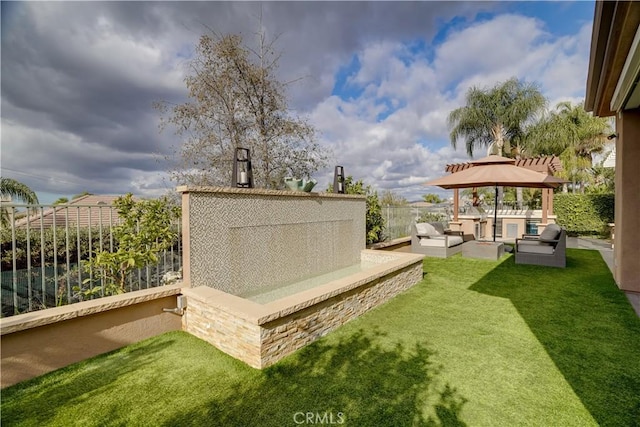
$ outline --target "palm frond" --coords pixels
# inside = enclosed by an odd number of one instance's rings
[[[3,197],[9,197],[21,200],[28,204],[37,204],[38,200],[37,195],[26,185],[16,180],[9,178],[4,178],[0,177],[0,195]]]

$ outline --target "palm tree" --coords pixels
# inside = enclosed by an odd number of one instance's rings
[[[532,142],[531,149],[535,154],[558,155],[563,163],[563,170],[559,176],[572,181],[574,193],[577,187],[584,193],[584,185],[592,180],[591,167],[592,169],[593,154],[603,152],[606,141],[606,137],[610,132],[610,126],[608,118],[594,117],[591,113],[587,113],[581,103],[573,105],[569,102],[562,102],[556,105],[555,110],[545,116],[534,126],[530,130],[528,138]]]
[[[9,178],[4,178],[0,177],[0,197],[3,199],[8,198],[20,200],[28,204],[37,204],[38,200],[37,195],[26,185],[16,180]],[[0,221],[5,227],[9,221],[9,212],[5,209],[0,209]]]
[[[525,140],[525,125],[544,109],[547,102],[536,84],[523,83],[514,77],[505,82],[497,85],[488,91],[474,87],[470,88],[466,95],[466,105],[451,112],[448,117],[448,124],[452,129],[450,134],[451,144],[455,149],[459,139],[465,138],[467,154],[472,157],[475,149],[487,147],[490,153],[498,154],[510,157],[518,157],[524,149],[523,144]]]
[[[65,204],[69,203],[69,199],[66,197],[59,197],[55,202],[54,200],[53,205],[58,205]]]
[[[488,147],[488,154],[498,154],[507,157],[519,158],[525,150],[526,132],[525,127],[546,107],[547,101],[540,91],[537,84],[521,82],[514,77],[505,82],[498,84],[491,89],[485,90],[475,87],[470,88],[466,95],[466,105],[451,112],[448,117],[448,124],[452,129],[450,134],[451,144],[455,149],[459,139],[465,139],[467,154],[472,157],[475,149]],[[521,205],[523,200],[522,189],[518,188],[517,195],[518,204]],[[503,191],[500,187],[499,200],[502,200]]]
[[[0,194],[3,198],[8,197],[14,198],[22,201],[28,204],[37,204],[38,200],[37,195],[26,185],[16,180],[9,178],[4,178],[0,177]]]

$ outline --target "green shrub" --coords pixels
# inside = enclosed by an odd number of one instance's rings
[[[385,222],[382,213],[382,208],[376,191],[372,189],[370,185],[365,185],[362,180],[354,181],[352,176],[345,177],[345,190],[346,194],[362,195],[366,195],[366,244],[371,244],[383,241],[384,237]],[[333,187],[330,183],[326,191],[333,192]]]
[[[30,261],[32,266],[40,266],[44,263],[46,267],[54,264],[54,254],[56,254],[58,264],[62,265],[67,262],[67,244],[66,229],[58,226],[55,230],[51,227],[45,228],[42,233],[38,227],[30,229],[28,239],[26,228],[16,228],[15,233],[15,247],[16,269],[26,269],[28,263],[27,250],[31,253]],[[68,247],[69,255],[69,262],[73,264],[77,263],[79,259],[88,259],[90,255],[90,249],[96,251],[100,249],[100,227],[83,227],[79,229],[74,225],[69,227]],[[10,228],[3,228],[0,232],[0,254],[2,271],[12,270],[13,266],[13,256],[12,233]],[[110,248],[111,238],[109,228],[105,226],[102,230],[102,248]],[[114,239],[112,244],[116,247],[118,242]],[[44,259],[41,256],[44,248]],[[54,233],[56,238],[54,243]]]
[[[446,214],[434,212],[423,212],[420,216],[417,222],[446,222],[447,218]]]
[[[614,194],[581,194],[563,193],[554,195],[554,212],[557,216],[557,222],[562,226],[566,228],[568,233],[572,235],[591,235],[608,236],[608,224],[614,222],[614,211],[615,201]]]
[[[122,222],[113,228],[113,234],[120,244],[112,250],[105,250],[95,251],[89,260],[84,262],[84,268],[88,271],[93,269],[96,273],[95,277],[85,279],[82,285],[89,285],[88,289],[78,287],[77,291],[81,292],[86,296],[102,293],[109,295],[119,294],[126,291],[125,285],[128,277],[133,270],[142,268],[146,265],[152,265],[157,263],[159,253],[170,248],[179,236],[173,225],[180,216],[180,208],[171,205],[167,199],[134,201],[131,192],[116,199],[114,203]]]

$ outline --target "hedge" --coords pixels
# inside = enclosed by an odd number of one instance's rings
[[[554,212],[557,217],[557,222],[562,226],[566,228],[568,233],[572,235],[593,235],[608,236],[608,224],[614,222],[614,213],[615,201],[614,194],[610,193],[604,194],[584,194],[560,193],[554,195]]]

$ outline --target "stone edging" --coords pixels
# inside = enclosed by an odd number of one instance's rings
[[[407,237],[402,237],[386,241],[375,243],[367,246],[367,249],[372,249],[376,250],[383,249],[395,246],[406,246],[410,245],[411,240],[411,236],[405,236]]]

